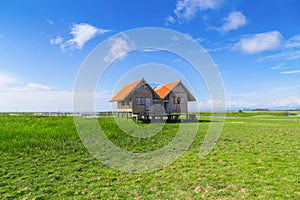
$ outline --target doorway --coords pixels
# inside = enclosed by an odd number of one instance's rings
[[[150,109],[150,98],[145,98],[145,103],[146,111],[149,111]]]

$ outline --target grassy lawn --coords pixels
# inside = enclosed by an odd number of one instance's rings
[[[83,145],[76,131],[72,117],[45,117],[23,116],[0,116],[0,199],[60,199],[182,199],[300,199],[300,117],[292,117],[268,115],[252,115],[247,117],[239,116],[226,119],[223,131],[216,146],[210,154],[204,158],[199,158],[199,149],[210,123],[219,123],[217,122],[201,122],[195,140],[185,154],[168,166],[155,172],[139,174],[125,173],[109,168],[90,155]],[[134,152],[148,152],[162,147],[170,142],[175,135],[179,124],[166,124],[160,132],[150,138],[135,138],[124,133],[116,124],[112,117],[99,118],[99,122],[110,140],[122,148]],[[184,125],[188,129],[190,123]],[[206,115],[203,119],[210,119]]]

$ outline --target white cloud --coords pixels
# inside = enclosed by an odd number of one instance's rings
[[[231,48],[232,47],[227,46],[223,46],[221,47],[211,48],[207,48],[206,51],[209,52],[215,52],[227,50]]]
[[[53,21],[48,19],[47,22],[52,25],[55,23]]]
[[[219,8],[221,6],[222,2],[222,0],[178,0],[177,3],[176,7],[174,10],[175,15],[176,15],[179,20],[180,21],[191,20],[199,11],[204,10],[210,9],[214,10]]]
[[[296,48],[300,47],[300,35],[297,35],[290,38],[290,39],[285,42],[284,47],[287,48]]]
[[[0,85],[4,85],[12,83],[15,83],[16,81],[16,79],[12,77],[5,75],[1,75],[0,73]]]
[[[13,77],[1,74],[0,75],[0,112],[30,111],[45,112],[51,111],[55,112],[60,111],[73,111],[72,107],[73,91],[57,91],[53,90],[48,86],[43,84],[35,83],[23,83],[19,80]],[[96,105],[95,109],[100,110],[111,110],[111,106],[109,100],[114,92],[107,90],[95,92],[95,101]]]
[[[42,84],[32,83],[27,83],[26,85],[28,89],[37,90],[49,90],[52,89],[48,86]]]
[[[73,91],[55,91],[51,90],[43,91],[38,90],[28,91],[24,91],[4,92],[0,89],[0,112],[13,112],[17,111],[24,112],[28,111],[29,112],[48,112],[69,111],[73,111]],[[112,91],[98,91],[94,93],[95,97],[95,111],[107,111],[112,110],[111,104],[109,101],[113,93]]]
[[[174,24],[176,21],[174,17],[170,16],[169,16],[165,18],[165,21],[167,25]]]
[[[17,111],[24,112],[28,111],[42,112],[42,111],[47,112],[51,111],[55,112],[60,111],[72,111],[72,91],[24,91],[6,92],[0,91],[0,100],[1,98],[0,107],[0,111],[5,112],[12,112]]]
[[[269,32],[262,33],[251,35],[250,35],[242,39],[235,45],[233,49],[239,49],[243,52],[247,54],[252,54],[259,53],[264,51],[273,50],[277,49],[280,46],[282,38],[280,32],[276,31],[271,31]]]
[[[221,28],[219,28],[215,29],[221,32],[227,32],[232,30],[236,30],[241,27],[247,24],[247,20],[245,16],[242,12],[234,11],[233,11],[225,18],[224,19],[225,22]]]
[[[101,29],[85,23],[80,23],[82,24],[74,24],[71,30],[70,34],[73,35],[73,38],[67,41],[62,44],[61,45],[62,50],[65,50],[66,48],[73,49],[82,49],[85,43],[96,36],[100,34],[105,34],[103,33],[109,32],[109,30]]]
[[[300,99],[296,97],[291,97],[287,98],[282,98],[277,102],[275,102],[271,105],[275,106],[279,106],[282,107],[286,106],[287,107],[299,107],[300,105]]]
[[[239,108],[237,109],[248,108],[282,108],[287,107],[296,108],[300,106],[300,85],[294,85],[287,87],[273,87],[261,89],[258,89],[254,91],[250,91],[240,92],[236,98],[235,96],[229,97],[232,95],[226,95],[230,98],[227,99],[226,106],[229,109],[234,109]]]
[[[200,43],[205,41],[207,39],[200,37],[196,38],[194,40]]]
[[[106,62],[111,62],[116,59],[121,59],[126,56],[132,45],[130,43],[127,37],[123,34],[123,37],[111,38],[109,42],[110,42],[110,46],[107,55],[102,59]]]
[[[25,83],[14,82],[16,83],[6,84],[0,85],[1,92],[2,91],[6,91],[8,93],[12,92],[12,93],[16,92],[33,91],[43,91],[50,90],[52,89],[48,86],[42,84],[34,83]]]
[[[290,61],[299,60],[300,58],[300,35],[296,35],[287,40],[283,41],[281,46],[280,51],[274,54],[262,57],[257,60],[259,61],[266,61],[264,60],[273,61]]]
[[[17,80],[17,79],[6,75],[0,74],[0,89],[1,91],[10,92],[29,91],[33,91],[40,90],[40,91],[45,90],[49,90],[52,89],[48,86],[42,84],[34,83],[22,83],[22,82]]]
[[[300,102],[299,98],[295,98],[291,97],[292,98],[281,98],[274,101],[263,102],[251,101],[227,101],[226,103],[226,107],[228,110],[233,109],[237,109],[250,108],[254,109],[255,108],[277,108],[287,108],[285,107],[297,108],[300,106]]]
[[[55,37],[57,38],[50,39],[50,44],[57,45],[62,43],[63,39],[59,36]]]
[[[142,52],[156,52],[161,51],[161,50],[154,48],[144,48],[137,51]]]
[[[282,74],[291,74],[300,73],[300,70],[293,70],[291,71],[287,71],[279,72]]]
[[[283,66],[279,65],[276,65],[272,67],[269,69],[275,70],[279,69]]]
[[[2,74],[0,74],[0,112],[25,111],[59,111],[66,110],[71,111],[72,105],[72,92],[66,91],[54,91],[48,86],[42,84],[34,83],[24,83],[16,78]]]
[[[267,56],[259,58],[258,61],[271,60],[271,61],[280,60],[282,61],[283,60],[289,61],[294,60],[300,59],[300,50],[291,50],[287,51],[283,51],[279,53],[272,55]]]

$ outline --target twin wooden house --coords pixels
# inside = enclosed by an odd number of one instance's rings
[[[154,88],[154,89],[142,78],[131,83],[123,87],[109,102],[117,102],[117,106],[118,112],[126,112],[131,113],[135,115],[142,116],[161,115],[163,114],[168,115],[176,113],[178,114],[183,113],[188,114],[188,102],[197,100],[195,98],[180,80],[162,85]]]

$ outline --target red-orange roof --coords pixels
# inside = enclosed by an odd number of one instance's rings
[[[182,81],[179,80],[169,83],[163,85],[156,88],[155,87],[155,91],[160,97],[160,98],[164,99],[173,89],[175,87]]]
[[[121,101],[125,99],[130,93],[132,91],[137,87],[140,82],[144,81],[143,77],[142,79],[137,80],[123,87],[110,101],[111,102],[117,101]]]
[[[179,80],[159,86],[154,89],[155,93],[162,99],[163,99],[179,84],[180,84],[184,87],[187,92],[188,96],[188,101],[193,101],[197,100],[195,98],[187,89],[181,82],[182,81]],[[147,84],[145,80],[143,78],[138,80],[137,80],[123,87],[110,101],[110,102],[119,101],[123,101],[141,82],[144,82],[144,84]]]

